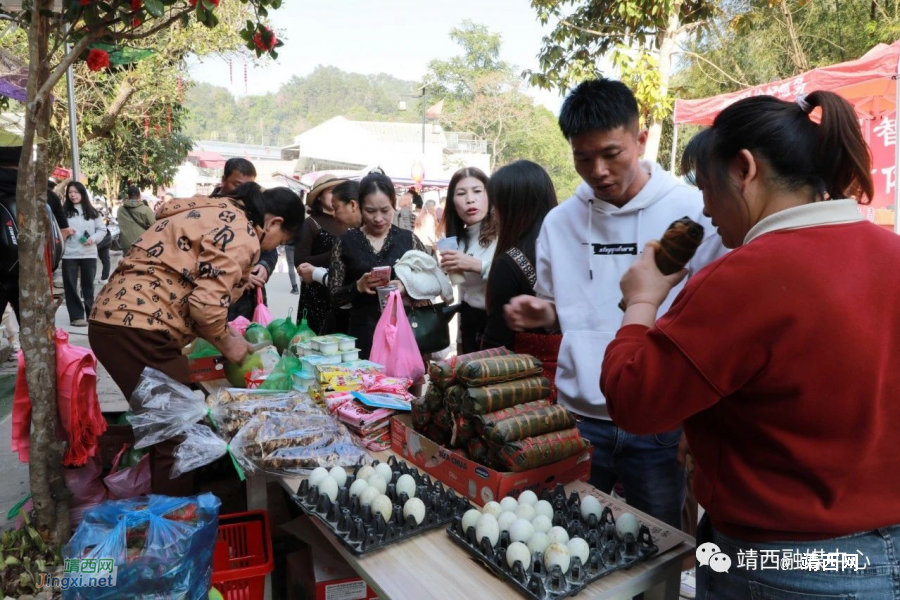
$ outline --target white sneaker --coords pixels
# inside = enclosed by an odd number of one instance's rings
[[[99,285],[105,286],[108,283],[108,279],[102,279],[98,280]]]
[[[694,599],[696,594],[696,586],[695,569],[681,572],[680,598]]]

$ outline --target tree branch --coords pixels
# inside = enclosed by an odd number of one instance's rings
[[[715,69],[729,80],[734,83],[743,87],[747,87],[751,85],[744,81],[737,80],[714,63],[701,55],[689,51],[681,50],[677,50],[672,54],[683,54],[699,60],[709,65]]]
[[[182,11],[177,13],[148,30],[142,31],[138,33],[124,33],[119,35],[119,39],[124,40],[138,40],[146,38],[159,32],[169,27],[176,22],[181,19],[183,14],[187,13],[189,11]]]
[[[85,137],[84,142],[88,142],[106,135],[111,131],[117,120],[131,98],[137,90],[130,79],[126,78],[123,83],[116,98],[108,108],[100,124],[92,128],[91,132]]]
[[[680,35],[686,33],[695,29],[703,27],[709,25],[711,21],[705,20],[703,21],[699,21],[692,23],[687,24],[680,27],[675,31],[676,35]]]
[[[625,37],[629,35],[628,29],[621,33],[605,32],[590,29],[579,26],[566,19],[561,19],[560,23],[576,30],[598,36],[599,37]]]
[[[88,46],[99,38],[99,34],[89,34],[84,37],[67,53],[56,67],[50,74],[35,96],[34,102],[42,102],[46,100],[52,90],[62,77],[65,72],[87,48]]]

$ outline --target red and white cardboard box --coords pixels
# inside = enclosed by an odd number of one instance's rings
[[[392,452],[479,505],[510,495],[516,497],[524,490],[529,489],[538,493],[544,489],[554,489],[558,483],[563,485],[576,481],[587,481],[589,477],[593,447],[589,446],[582,451],[564,460],[542,467],[520,472],[506,472],[496,471],[472,461],[455,451],[443,447],[413,429],[410,415],[404,414],[393,417],[391,425]]]

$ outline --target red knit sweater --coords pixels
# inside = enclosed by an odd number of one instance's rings
[[[652,329],[637,325],[622,327],[604,355],[601,383],[612,419],[624,430],[643,435],[671,430],[682,423],[695,461],[694,490],[717,531],[750,541],[823,539],[900,523],[900,237],[866,222],[779,231],[765,234],[708,266],[689,282],[670,310]]]

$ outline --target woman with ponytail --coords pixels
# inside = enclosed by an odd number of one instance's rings
[[[90,317],[89,336],[91,347],[127,399],[131,397],[144,367],[152,367],[183,383],[191,383],[188,362],[181,349],[199,337],[206,340],[220,351],[227,360],[236,363],[242,361],[251,349],[245,340],[226,326],[229,305],[243,293],[252,267],[256,264],[261,251],[273,250],[292,239],[303,224],[305,214],[299,197],[286,187],[263,190],[256,183],[244,183],[228,196],[212,198],[201,196],[167,202],[159,214],[156,223],[135,242],[95,301]],[[192,494],[190,474],[174,479],[169,478],[174,442],[170,441],[154,446],[151,458],[153,493],[179,496]]]
[[[852,105],[834,93],[819,91],[791,103],[767,96],[744,99],[721,111],[711,127],[695,136],[685,151],[681,169],[692,176],[703,193],[705,208],[730,252],[689,280],[669,311],[656,322],[656,309],[684,273],[662,276],[653,259],[657,248],[650,243],[620,283],[626,308],[622,324],[603,361],[600,385],[615,424],[632,434],[655,434],[682,425],[696,465],[693,485],[699,502],[706,510],[696,538],[702,565],[697,570],[697,598],[895,598],[899,584],[896,549],[900,544],[900,455],[895,451],[900,422],[900,372],[895,365],[900,351],[900,238],[862,218],[857,207],[873,198],[870,157]],[[812,558],[821,568],[811,571],[801,565]],[[745,559],[757,556],[756,570]]]

